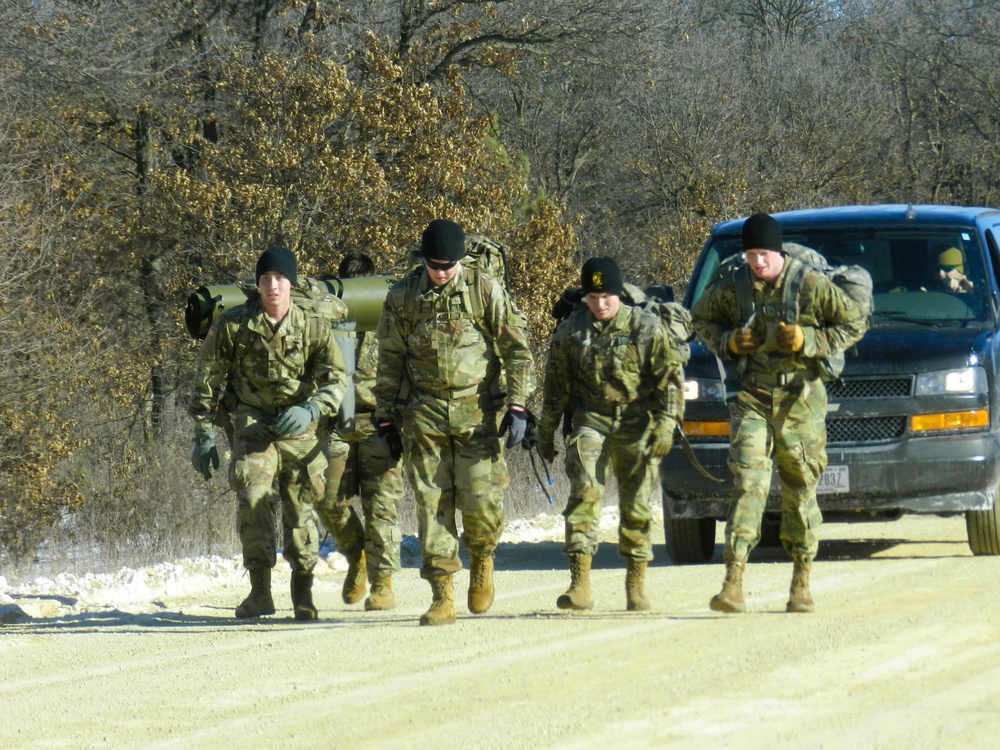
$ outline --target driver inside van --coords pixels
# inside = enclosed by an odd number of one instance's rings
[[[942,245],[936,248],[937,254],[926,286],[921,287],[922,292],[930,290],[961,293],[967,292],[973,288],[973,283],[964,275],[964,259],[960,249],[946,245]]]

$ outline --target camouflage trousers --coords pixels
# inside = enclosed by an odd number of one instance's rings
[[[418,391],[411,398],[404,420],[404,442],[407,447],[406,466],[410,483],[414,490],[419,539],[423,560],[420,577],[427,578],[454,573],[461,569],[457,515],[461,513],[463,531],[460,538],[471,555],[490,555],[496,547],[502,534],[503,514],[503,492],[510,483],[497,432],[497,414],[491,407],[489,396],[442,400]]]
[[[335,433],[329,436],[326,451],[328,460],[325,495],[317,507],[320,519],[333,538],[336,547],[345,557],[355,558],[364,550],[369,579],[376,580],[398,573],[400,566],[400,547],[402,536],[398,518],[398,504],[404,493],[403,474],[400,460],[394,460],[378,439],[373,426],[366,425],[345,439]],[[359,495],[364,522],[360,519],[351,501]]]
[[[780,539],[787,554],[795,561],[812,561],[818,549],[817,529],[823,521],[816,497],[818,480],[826,466],[826,416],[827,398],[825,388],[819,380],[809,380],[800,389],[774,389],[772,396],[741,391],[731,407],[729,467],[733,475],[736,493],[727,521],[724,554],[726,560],[745,560],[760,539],[760,528],[772,478],[772,458],[776,462],[781,485],[781,516]]]
[[[283,532],[282,553],[294,572],[311,572],[318,561],[319,533],[314,505],[322,497],[327,463],[313,425],[298,437],[274,439],[257,435],[245,416],[237,412],[234,419],[235,443],[230,469],[230,483],[237,495],[237,525],[243,551],[243,563],[246,568],[273,567],[276,561],[275,515],[280,501]]]
[[[618,552],[623,557],[647,562],[653,559],[650,533],[652,518],[649,500],[657,481],[660,459],[650,457],[647,453],[652,425],[648,420],[626,424],[617,423],[611,418],[590,413],[583,416],[578,412],[573,421],[578,425],[569,436],[564,465],[570,484],[570,495],[564,512],[566,544],[564,550],[567,554],[596,554],[599,540],[599,523],[609,463],[617,480],[619,500]]]

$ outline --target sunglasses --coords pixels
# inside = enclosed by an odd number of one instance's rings
[[[459,261],[435,261],[427,259],[429,260],[425,260],[425,265],[430,269],[436,271],[447,271],[453,268]]]
[[[956,265],[937,265],[933,268],[935,272],[941,271],[939,272],[949,273],[956,269]]]

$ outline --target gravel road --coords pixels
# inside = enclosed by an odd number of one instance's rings
[[[707,604],[723,579],[718,547],[712,564],[680,567],[667,564],[662,543],[648,577],[649,613],[625,612],[624,568],[612,545],[603,545],[595,562],[596,608],[588,613],[562,613],[553,604],[569,582],[556,528],[547,539],[509,541],[497,552],[497,600],[488,614],[473,617],[463,606],[468,573],[458,575],[459,621],[454,627],[422,628],[416,622],[429,603],[429,588],[411,564],[397,577],[398,607],[389,613],[367,613],[338,600],[343,570],[325,569],[316,585],[321,621],[301,624],[289,618],[286,569],[276,574],[278,615],[257,621],[237,621],[230,616],[248,586],[244,581],[206,579],[201,588],[123,607],[64,612],[67,602],[20,599],[31,620],[0,626],[0,748],[615,748],[656,746],[674,748],[962,748],[994,746],[1000,727],[1000,559],[971,556],[962,518],[909,517],[892,523],[826,524],[812,582],[817,611],[809,616],[783,613],[792,566],[778,549],[757,550],[745,577],[749,611],[745,616],[712,613]]]

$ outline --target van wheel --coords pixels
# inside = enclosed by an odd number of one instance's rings
[[[665,514],[664,521],[667,552],[676,564],[699,564],[709,562],[714,554],[716,520],[712,518],[672,518]]]
[[[966,512],[967,537],[970,548],[974,555],[1000,555],[1000,519],[998,519],[998,505],[1000,505],[1000,489],[994,496],[993,508],[986,511],[970,511]]]

